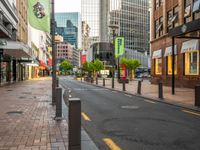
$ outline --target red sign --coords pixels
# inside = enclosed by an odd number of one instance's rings
[[[48,66],[52,66],[52,59],[49,58],[48,61]]]
[[[86,55],[82,55],[81,58],[81,64],[84,64],[86,61]]]
[[[121,63],[120,68],[120,78],[123,80],[125,80],[127,76],[126,69],[126,65],[122,65]]]

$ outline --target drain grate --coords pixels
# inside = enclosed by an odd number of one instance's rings
[[[23,112],[21,111],[10,111],[6,113],[9,115],[13,115],[18,116],[23,114]]]
[[[8,90],[6,91],[14,91],[10,89]]]

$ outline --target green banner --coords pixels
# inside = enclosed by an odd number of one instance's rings
[[[45,31],[46,32],[50,32],[50,0],[28,0],[28,16],[30,25],[35,28],[39,30]]]
[[[120,56],[124,54],[124,37],[118,37],[116,38],[115,39],[115,57],[118,58]]]

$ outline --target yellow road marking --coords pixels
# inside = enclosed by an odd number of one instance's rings
[[[106,144],[111,150],[121,150],[121,148],[115,144],[112,140],[113,139],[108,138],[104,138],[103,140]]]
[[[88,121],[92,121],[91,120],[83,111],[81,114],[84,119],[84,120]]]
[[[149,100],[148,100],[143,100],[146,102],[154,104],[157,103]]]
[[[191,112],[193,111],[183,110],[185,109],[181,110],[186,113],[192,114],[198,116],[200,116],[200,114],[199,113]]]

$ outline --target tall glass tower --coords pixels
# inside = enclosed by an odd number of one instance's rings
[[[56,26],[56,32],[64,37],[64,41],[73,44],[71,45],[75,45],[76,48],[81,48],[81,42],[82,44],[81,37],[82,37],[81,34],[82,30],[81,19],[80,13],[76,12],[68,12],[64,13],[55,13]]]
[[[93,38],[94,41],[99,41],[99,21],[100,9],[99,5],[100,7],[100,0],[81,0],[81,9],[82,21],[84,21],[89,25],[90,29],[90,34],[89,36]]]

